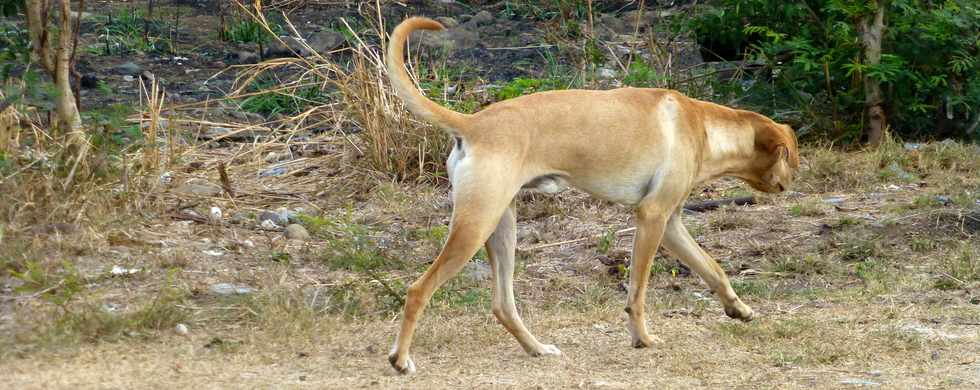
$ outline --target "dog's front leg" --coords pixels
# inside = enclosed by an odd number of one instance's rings
[[[655,201],[648,201],[649,204],[641,204],[637,211],[636,218],[637,228],[634,243],[632,262],[630,266],[630,280],[627,295],[627,305],[625,310],[628,315],[628,325],[632,338],[632,345],[636,348],[652,347],[656,339],[649,335],[646,327],[645,314],[645,299],[651,265],[663,236],[666,223],[670,212],[664,209]]]
[[[675,213],[667,224],[664,240],[664,247],[680,259],[682,263],[699,275],[718,296],[724,307],[725,313],[730,317],[749,322],[753,316],[753,311],[741,301],[734,291],[724,271],[698,244],[691,236],[683,224],[679,213]]]

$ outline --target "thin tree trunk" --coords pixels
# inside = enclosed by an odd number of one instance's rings
[[[887,119],[882,106],[884,101],[879,81],[869,76],[866,72],[863,76],[865,95],[865,113],[867,120],[864,130],[864,137],[871,146],[878,146],[882,142],[887,124]],[[879,0],[874,14],[865,16],[859,26],[864,55],[864,61],[866,66],[876,66],[880,63],[882,36],[885,28],[884,19],[886,0]]]
[[[59,36],[59,46],[57,50],[56,60],[55,83],[59,92],[57,106],[60,121],[69,135],[71,143],[78,145],[75,141],[81,134],[81,119],[71,85],[72,54],[74,42],[73,24],[71,20],[70,0],[61,0],[61,30]]]

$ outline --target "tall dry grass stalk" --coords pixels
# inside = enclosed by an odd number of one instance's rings
[[[143,135],[145,144],[142,153],[142,167],[146,173],[151,174],[158,173],[160,165],[160,154],[157,145],[158,132],[161,124],[161,116],[165,100],[165,93],[159,85],[156,79],[152,79],[149,86],[145,85],[141,77],[140,82],[140,101],[141,111],[145,114],[140,116],[139,128],[144,129]],[[169,147],[173,150],[173,144]],[[173,137],[168,137],[172,140]]]
[[[443,160],[448,152],[450,138],[443,131],[413,118],[391,88],[385,68],[383,44],[387,39],[383,19],[377,9],[366,11],[365,21],[372,26],[371,32],[365,33],[352,29],[345,19],[340,20],[353,38],[349,48],[329,53],[318,53],[302,39],[296,39],[311,56],[269,60],[258,64],[235,67],[240,72],[229,98],[237,98],[256,94],[247,92],[254,82],[264,77],[289,77],[270,90],[259,92],[273,92],[297,98],[299,89],[315,85],[322,89],[336,89],[340,98],[337,107],[317,106],[286,120],[302,121],[318,110],[329,111],[328,121],[349,140],[353,152],[364,157],[370,168],[398,180],[432,180],[445,170]],[[239,5],[243,12],[272,33],[271,27],[259,7]],[[284,13],[283,18],[292,36],[302,38],[301,34]]]

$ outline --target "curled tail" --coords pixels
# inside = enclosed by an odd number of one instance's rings
[[[405,20],[397,26],[391,35],[387,50],[386,65],[389,79],[393,86],[396,93],[406,104],[410,112],[414,113],[428,122],[436,125],[448,131],[459,132],[466,115],[453,111],[441,106],[424,96],[415,86],[405,68],[404,57],[404,49],[407,39],[414,30],[444,30],[443,25],[432,19],[421,17],[412,17]]]

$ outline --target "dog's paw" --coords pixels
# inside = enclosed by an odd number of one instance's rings
[[[393,353],[388,356],[388,359],[391,365],[397,373],[402,375],[413,374],[417,371],[413,360],[409,357],[405,357],[404,362],[399,362],[398,355]]]
[[[637,337],[633,338],[632,346],[637,349],[644,348],[650,348],[657,344],[663,342],[659,337],[646,335],[647,336]]]
[[[734,304],[725,308],[725,312],[727,316],[734,319],[738,319],[744,322],[748,322],[752,320],[754,316],[753,310],[742,302],[735,302]]]
[[[543,344],[540,352],[537,356],[543,356],[547,355],[554,356],[561,356],[562,354],[561,350],[554,345],[548,344]]]

